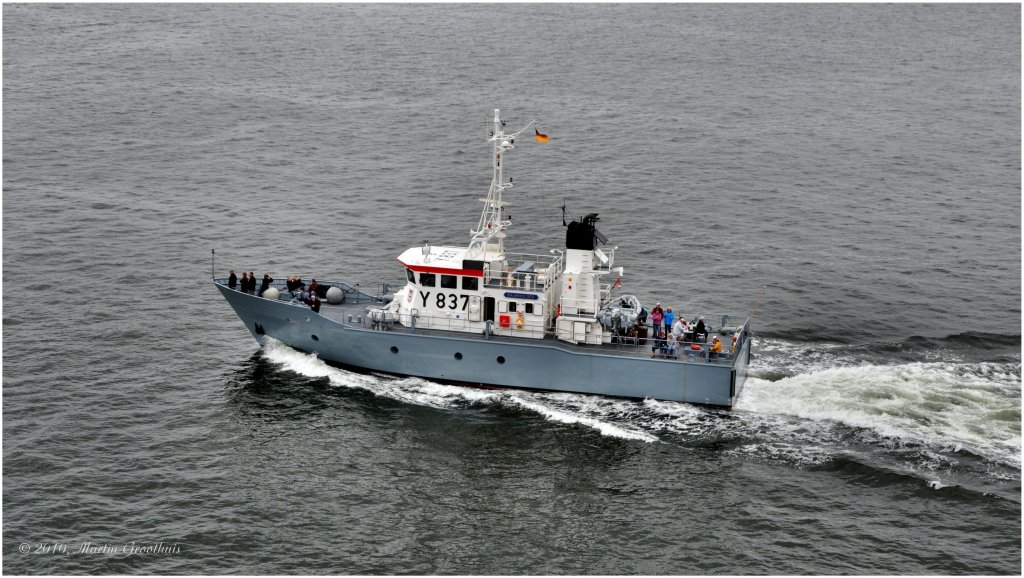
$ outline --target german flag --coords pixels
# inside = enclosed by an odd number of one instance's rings
[[[541,133],[535,128],[535,139],[539,142],[547,142],[551,139],[546,135]]]

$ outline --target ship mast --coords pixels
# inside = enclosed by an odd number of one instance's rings
[[[494,126],[489,142],[493,142],[492,169],[492,179],[487,198],[479,199],[485,203],[477,228],[470,231],[471,239],[466,257],[482,260],[489,251],[501,256],[504,252],[503,242],[506,228],[512,224],[503,214],[502,191],[513,187],[511,182],[503,183],[503,159],[505,153],[514,149],[515,138],[524,130],[533,124],[534,120],[521,130],[508,135],[503,131],[505,122],[500,119],[500,109],[494,109]]]

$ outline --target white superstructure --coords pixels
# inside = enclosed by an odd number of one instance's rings
[[[470,231],[469,246],[433,246],[429,244],[408,249],[397,258],[405,268],[408,282],[395,296],[388,308],[396,321],[406,327],[495,334],[540,339],[553,333],[561,340],[579,343],[608,343],[612,334],[603,329],[598,314],[609,298],[612,284],[603,282],[603,277],[610,274],[622,275],[622,268],[613,268],[614,248],[603,250],[597,246],[607,240],[593,227],[598,217],[590,214],[580,222],[569,223],[566,250],[556,249],[545,255],[528,255],[505,252],[504,242],[511,223],[504,214],[503,192],[513,187],[511,180],[503,181],[505,155],[515,149],[515,138],[533,123],[514,133],[506,133],[496,108],[492,136],[492,180],[477,227]]]

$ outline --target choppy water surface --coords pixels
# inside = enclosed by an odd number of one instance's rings
[[[7,573],[770,574],[816,573],[1017,574],[1021,571],[1020,6],[773,6],[9,5],[4,5],[3,308],[3,568]],[[733,411],[552,393],[478,390],[341,370],[273,341],[258,347],[208,281],[215,247],[217,268],[342,279],[368,287],[400,277],[393,258],[409,245],[466,242],[489,178],[486,124],[496,107],[517,126],[535,118],[551,143],[523,143],[508,160],[514,181],[510,248],[537,253],[562,244],[562,198],[573,214],[596,212],[626,271],[628,291],[691,314],[753,311],[757,340],[752,377]]]

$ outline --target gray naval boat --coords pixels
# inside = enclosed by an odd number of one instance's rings
[[[719,315],[701,329],[694,323],[676,323],[663,341],[650,333],[647,311],[635,296],[617,293],[625,269],[614,266],[615,250],[597,229],[598,214],[591,214],[567,224],[565,248],[553,249],[547,256],[505,252],[504,241],[511,224],[503,210],[502,194],[513,185],[503,180],[504,157],[515,148],[515,138],[534,123],[507,135],[496,109],[491,142],[493,177],[480,219],[467,245],[411,247],[398,257],[407,281],[400,289],[385,283],[375,295],[341,281],[323,281],[309,293],[294,280],[274,282],[263,292],[229,288],[228,279],[214,278],[215,285],[259,343],[270,337],[344,369],[417,377],[467,386],[529,389],[675,401],[731,408],[746,381],[751,343],[749,318]],[[313,311],[311,294],[316,294],[318,311]],[[534,131],[538,141],[547,138]]]

